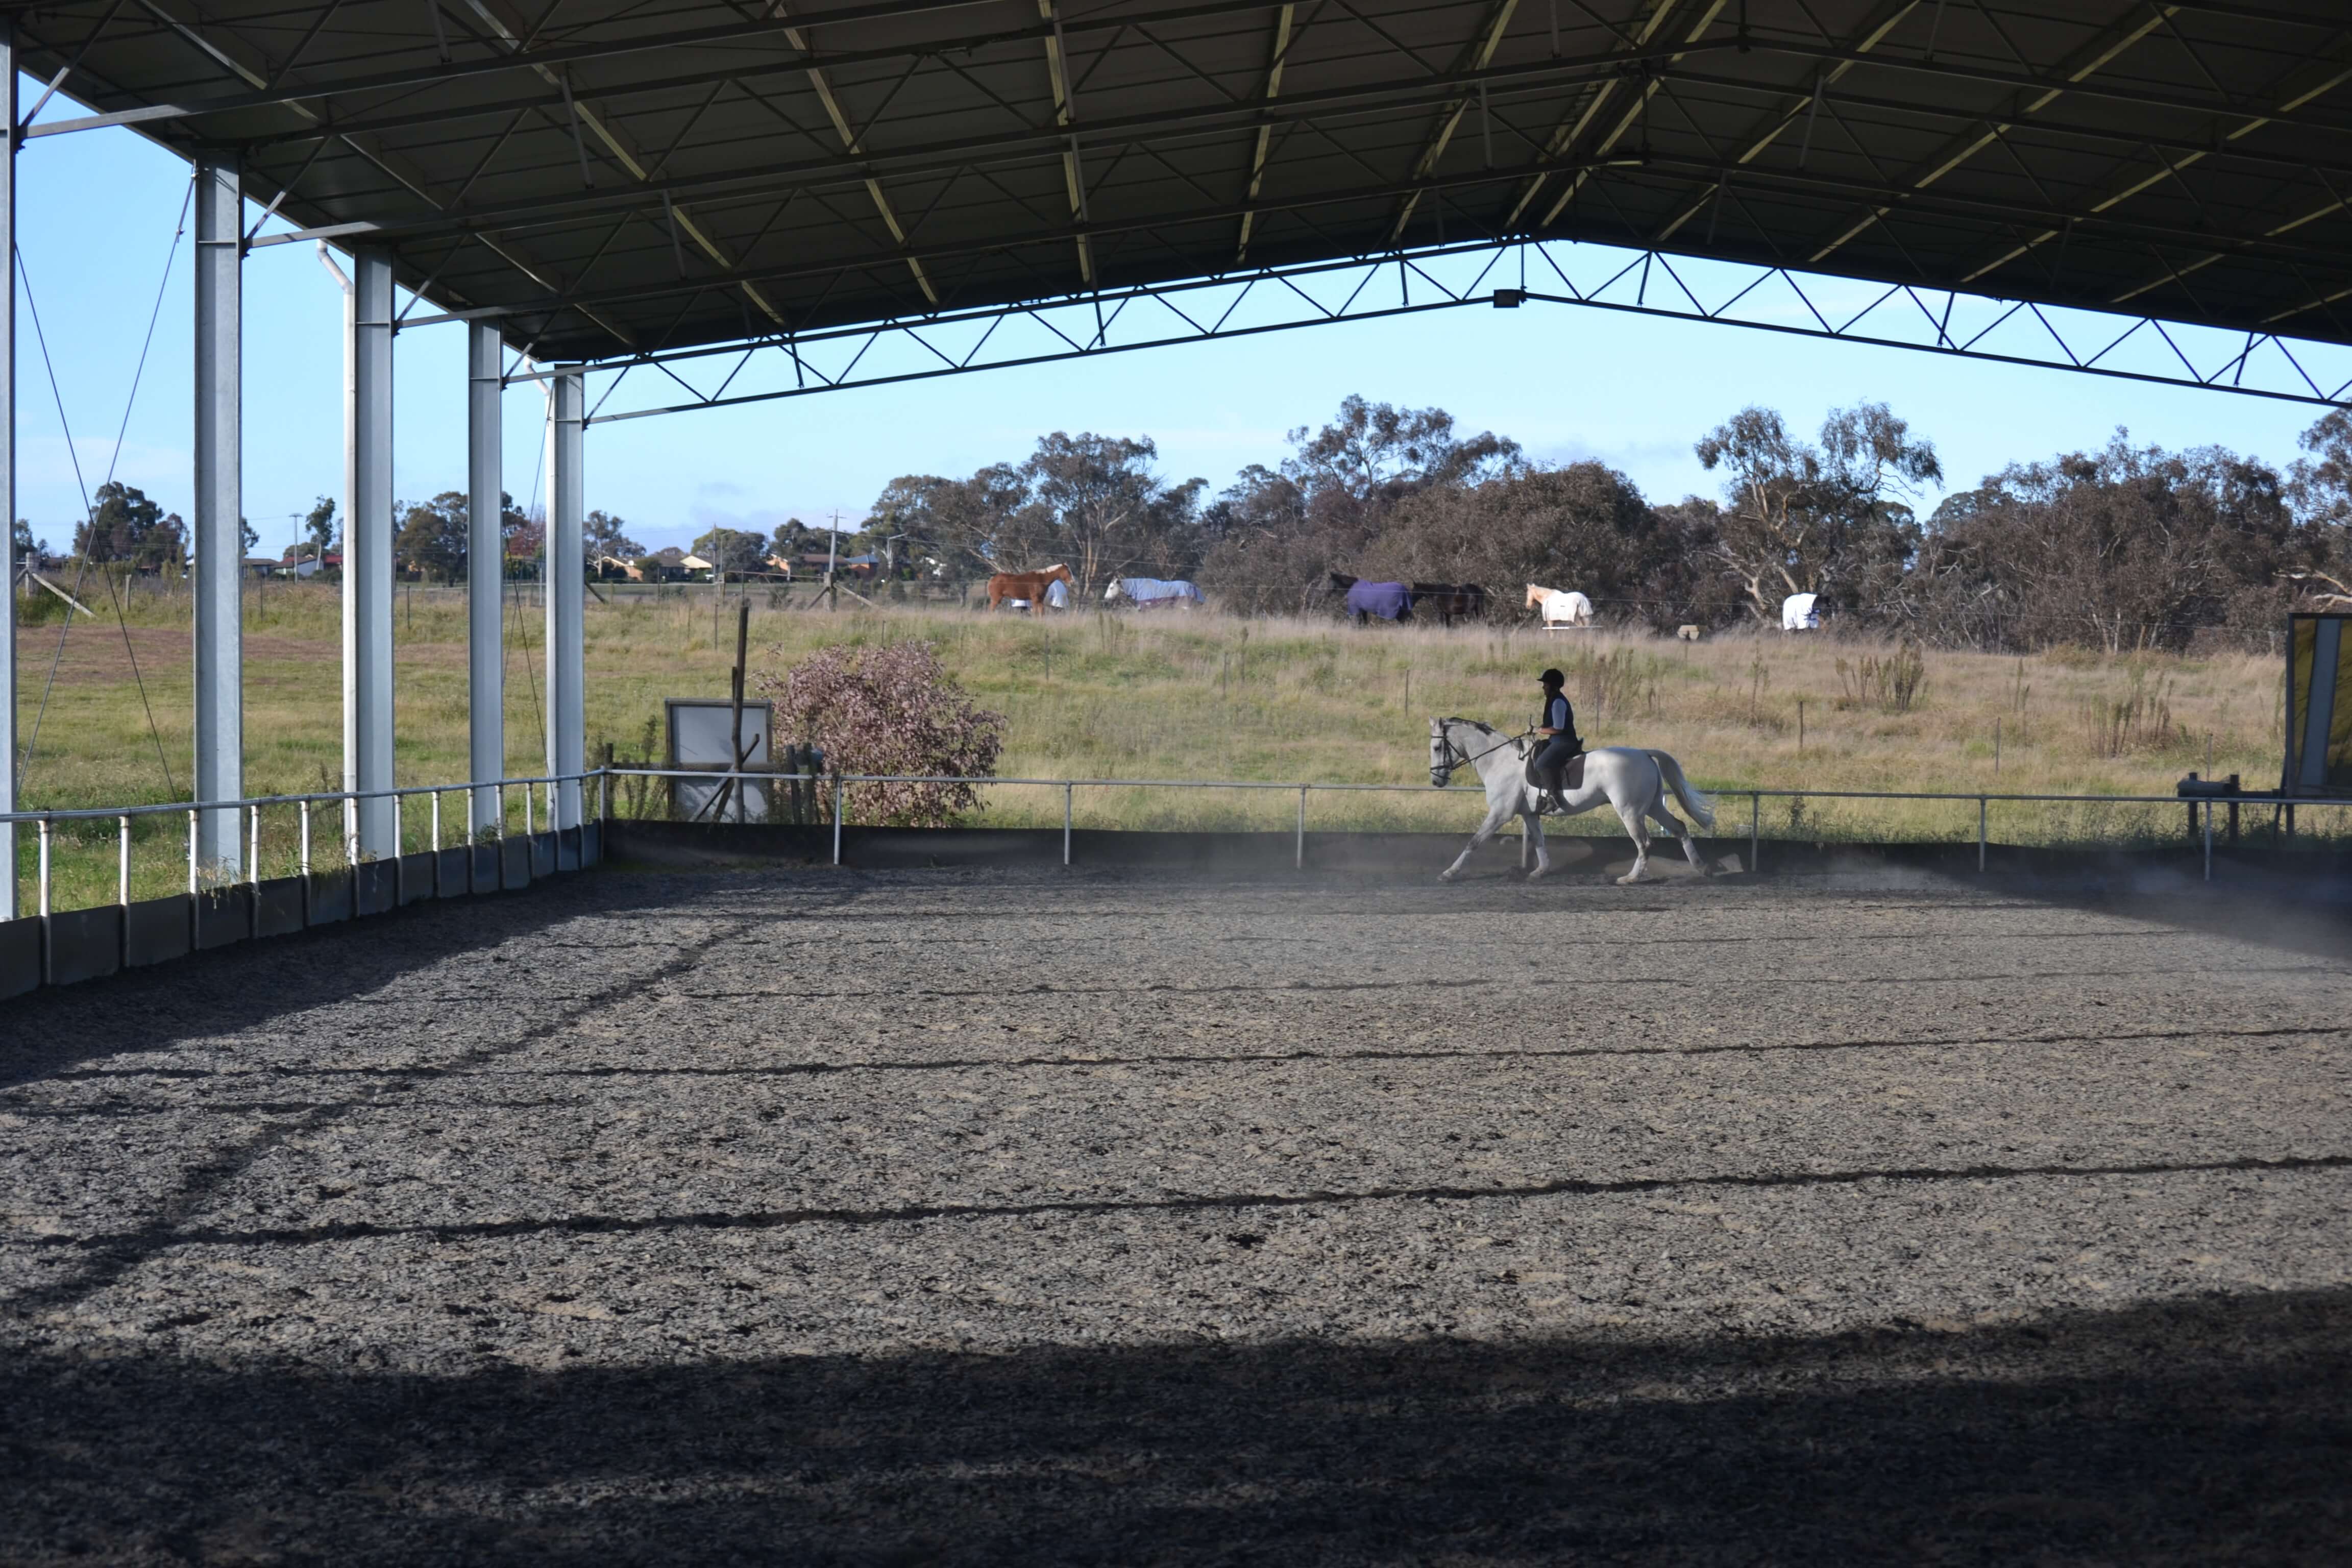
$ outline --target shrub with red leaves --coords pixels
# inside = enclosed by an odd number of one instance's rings
[[[780,675],[762,674],[758,689],[773,702],[780,731],[824,752],[827,772],[851,774],[992,775],[1002,749],[1003,715],[978,708],[945,669],[929,644],[910,640],[866,648],[835,647],[820,650]],[[866,783],[846,786],[853,820],[898,826],[945,826],[983,805],[974,786],[964,783]]]

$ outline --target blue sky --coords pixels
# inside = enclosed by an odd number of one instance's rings
[[[1573,308],[1440,312],[598,426],[587,437],[588,504],[620,514],[647,546],[683,542],[714,523],[766,528],[787,516],[859,515],[890,478],[905,472],[961,473],[1024,454],[1040,433],[1058,429],[1154,437],[1168,478],[1202,477],[1220,489],[1246,463],[1278,461],[1288,428],[1323,422],[1346,395],[1451,410],[1464,428],[1505,433],[1543,461],[1594,457],[1624,470],[1656,501],[1717,489],[1690,453],[1697,436],[1748,402],[1777,406],[1809,432],[1830,407],[1882,398],[1937,444],[1955,487],[2011,462],[2103,443],[2118,425],[2142,443],[2225,446],[2284,464],[2318,411],[2304,405]],[[187,239],[180,239],[136,401],[124,426],[125,403],[188,184],[185,164],[124,130],[34,140],[19,153],[19,515],[62,546],[82,505],[24,291],[40,312],[85,480],[94,489],[110,468],[174,511],[189,510],[192,357]],[[341,487],[341,297],[309,245],[257,248],[247,260],[244,486],[248,516],[273,553],[293,537],[294,516]],[[404,499],[464,485],[463,330],[452,324],[404,331],[397,341],[395,485]],[[525,385],[507,395],[507,488],[525,501],[538,489],[541,397]]]

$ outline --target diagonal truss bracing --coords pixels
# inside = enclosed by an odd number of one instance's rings
[[[1564,306],[1607,310],[2329,406],[2352,406],[2352,347],[1903,285],[1884,285],[1766,267],[1563,240],[1410,248],[1337,262],[1262,268],[1170,286],[1080,292],[1011,309],[992,307],[597,362],[588,372],[607,379],[592,421],[608,422],[1330,324],[1449,310]],[[651,366],[690,395],[687,400],[607,407],[630,371]],[[530,371],[510,379],[530,381],[553,373]]]

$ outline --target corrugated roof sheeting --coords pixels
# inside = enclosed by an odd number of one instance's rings
[[[236,151],[252,193],[309,233],[395,247],[400,277],[444,311],[494,311],[509,342],[544,359],[584,359],[1031,300],[1475,237],[1565,237],[2352,342],[2352,18],[2338,0],[2176,5],[2109,0],[1297,0],[1294,3],[1045,0],[855,5],[713,0],[58,0],[18,12],[26,68],[96,113],[120,115],[177,152]],[[81,117],[53,101],[36,136]]]

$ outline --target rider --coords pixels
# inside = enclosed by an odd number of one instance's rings
[[[1554,809],[1564,814],[1569,809],[1564,793],[1565,771],[1571,759],[1585,749],[1577,733],[1572,708],[1564,692],[1564,675],[1557,668],[1547,668],[1539,675],[1544,695],[1543,708],[1534,731],[1545,740],[1531,761],[1530,769],[1549,795]]]

